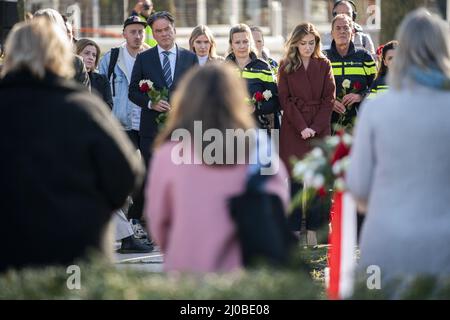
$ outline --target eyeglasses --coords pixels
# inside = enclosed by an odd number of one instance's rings
[[[150,10],[151,6],[152,5],[144,4],[143,7],[144,10]]]

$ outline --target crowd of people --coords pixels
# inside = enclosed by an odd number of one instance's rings
[[[244,192],[251,165],[247,160],[252,148],[241,160],[233,148],[223,147],[222,157],[235,159],[234,164],[179,165],[172,160],[177,144],[172,140],[174,132],[181,129],[195,137],[195,122],[200,121],[204,129],[216,129],[225,137],[229,129],[245,131],[258,128],[270,138],[279,138],[279,168],[263,187],[263,191],[277,196],[282,202],[283,213],[287,214],[290,201],[304,186],[291,180],[292,158],[302,159],[312,148],[312,142],[335,133],[334,127],[351,128],[356,118],[355,140],[348,177],[349,190],[359,201],[360,224],[367,217],[362,230],[361,249],[362,265],[378,264],[393,274],[406,270],[417,273],[448,271],[450,256],[439,250],[441,241],[448,239],[446,195],[449,187],[447,152],[443,145],[450,133],[446,124],[450,77],[450,43],[447,26],[437,17],[424,10],[410,14],[399,29],[398,41],[391,41],[375,50],[372,40],[356,23],[356,10],[352,1],[335,1],[330,33],[322,37],[312,23],[299,23],[286,41],[284,57],[278,62],[266,53],[262,29],[241,23],[230,28],[228,53],[223,57],[218,55],[213,32],[205,25],[195,26],[189,39],[189,48],[184,49],[176,43],[175,19],[170,12],[153,10],[152,1],[140,1],[123,24],[123,44],[104,53],[93,39],[74,39],[69,26],[54,9],[39,10],[28,21],[17,24],[8,36],[0,79],[1,114],[8,119],[1,128],[0,145],[6,156],[2,158],[0,189],[6,200],[1,205],[6,237],[15,240],[0,252],[0,271],[29,265],[64,264],[85,255],[89,248],[101,250],[109,223],[113,220],[120,253],[150,253],[157,244],[165,255],[165,269],[196,272],[231,271],[243,266],[239,238],[228,208],[230,197]],[[299,206],[289,217],[289,229],[298,236],[305,215],[308,244],[317,245],[316,231],[329,222],[329,209],[319,196],[306,213]],[[208,146],[204,143],[198,150],[194,145],[182,152],[201,158]],[[143,90],[142,82],[152,83]],[[18,229],[24,236],[15,238]],[[272,150],[272,162],[278,155]],[[25,250],[33,254],[23,256]]]

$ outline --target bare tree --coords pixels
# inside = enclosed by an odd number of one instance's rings
[[[175,5],[175,1],[173,0],[153,0],[154,8],[157,11],[168,11],[174,15],[175,15],[175,9],[176,11]]]
[[[406,14],[415,9],[424,6],[429,8],[433,11],[443,14],[445,16],[446,5],[445,1],[435,0],[410,0],[406,1],[402,0],[381,0],[381,25],[380,42],[385,43],[395,38],[395,34],[398,27]]]

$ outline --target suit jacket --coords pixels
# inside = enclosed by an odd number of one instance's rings
[[[134,65],[129,88],[129,99],[138,106],[142,108],[141,114],[140,133],[141,136],[154,138],[159,130],[156,121],[159,112],[148,108],[148,103],[150,99],[147,94],[143,93],[139,90],[139,82],[142,80],[149,80],[153,82],[155,89],[160,90],[167,86],[164,78],[157,46],[139,54]],[[177,55],[173,81],[172,85],[169,89],[169,99],[183,75],[192,67],[198,64],[197,56],[193,53],[177,46]]]
[[[282,122],[280,136],[280,156],[289,170],[291,168],[290,159],[293,155],[300,159],[311,149],[310,140],[302,140],[301,133],[304,129],[309,128],[313,129],[316,133],[316,137],[323,138],[330,134],[331,129],[330,122],[333,104],[335,97],[335,83],[330,62],[326,59],[320,58],[311,58],[307,71],[302,65],[297,71],[288,74],[284,69],[286,63],[282,63],[279,69],[279,73],[278,90],[281,107],[284,112],[282,118]]]

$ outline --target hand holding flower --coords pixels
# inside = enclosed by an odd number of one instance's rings
[[[141,80],[139,84],[139,88],[141,92],[147,94],[150,99],[152,104],[151,109],[161,113],[156,117],[156,122],[160,128],[163,126],[167,118],[167,112],[171,110],[171,106],[168,102],[168,96],[169,92],[167,88],[163,88],[162,90],[156,90],[153,85],[153,82],[149,80]]]
[[[345,95],[342,100],[342,104],[347,107],[349,107],[355,103],[358,103],[362,101],[362,97],[360,94],[354,93],[350,93],[346,95]]]
[[[335,100],[333,107],[333,111],[338,112],[336,113],[344,114],[346,110],[346,108],[344,104],[338,100]]]
[[[169,103],[168,102],[164,100],[160,100],[159,102],[154,105],[152,105],[152,109],[159,112],[165,112],[170,111],[171,107]]]

